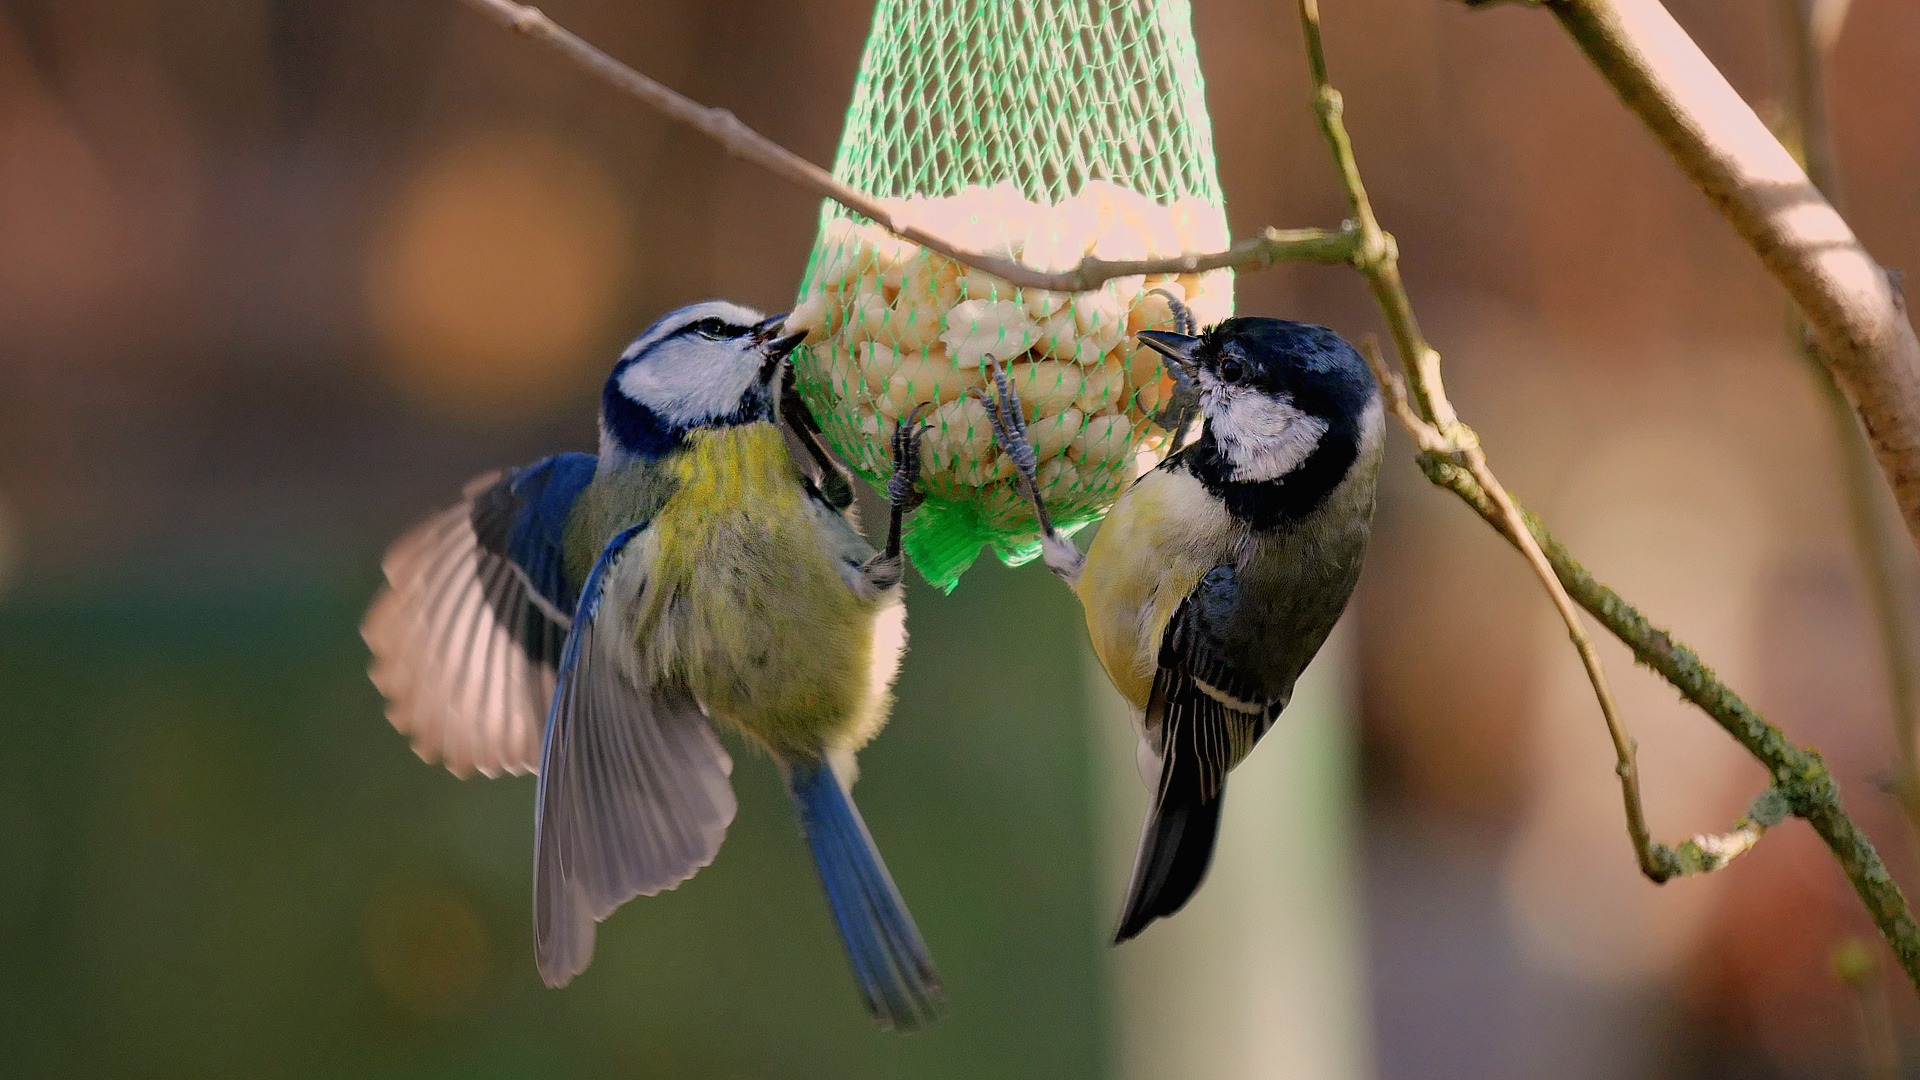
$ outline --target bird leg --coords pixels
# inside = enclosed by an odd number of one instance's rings
[[[782,388],[778,404],[778,413],[815,463],[820,475],[818,483],[821,494],[833,509],[844,511],[852,504],[854,496],[851,481],[845,469],[830,456],[822,442],[822,429],[797,390],[795,373],[789,364],[782,380]]]
[[[921,465],[920,447],[925,428],[921,415],[926,406],[918,404],[896,427],[891,439],[893,467],[886,488],[891,510],[888,536],[884,551],[869,559],[862,567],[862,571],[876,588],[883,591],[897,585],[904,575],[902,536],[905,515],[923,501],[916,488]]]
[[[1155,424],[1175,434],[1169,446],[1176,450],[1184,445],[1188,429],[1198,411],[1199,390],[1191,375],[1169,358],[1162,356],[1162,363],[1174,383],[1173,390],[1166,404],[1151,418]],[[1192,337],[1197,331],[1197,324],[1189,308],[1169,291],[1164,289],[1154,289],[1148,295],[1160,295],[1167,301],[1175,320],[1175,332]]]
[[[985,407],[995,438],[1014,466],[1016,487],[1032,504],[1041,531],[1043,560],[1053,573],[1071,586],[1076,586],[1084,563],[1084,556],[1070,540],[1055,529],[1037,484],[1037,456],[1026,434],[1026,424],[1017,390],[1008,380],[1000,363],[990,355],[983,360],[992,370],[994,389],[991,395],[977,389],[970,392]]]

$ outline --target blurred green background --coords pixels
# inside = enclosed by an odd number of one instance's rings
[[[533,968],[528,908],[533,779],[460,780],[420,764],[382,721],[356,630],[378,553],[351,562],[115,579],[84,590],[19,590],[0,614],[0,681],[13,722],[0,795],[0,927],[0,1068],[7,1076],[406,1077],[1101,1075],[1101,993],[1087,738],[1072,599],[998,568],[977,573],[953,599],[915,588],[914,663],[901,683],[896,723],[864,757],[859,799],[950,985],[953,1016],[915,1038],[879,1037],[862,1010],[775,768],[760,754],[733,746],[741,808],[719,860],[676,891],[631,905],[602,927],[595,965],[564,994],[545,990]]]

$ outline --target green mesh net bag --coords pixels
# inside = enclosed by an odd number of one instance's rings
[[[967,247],[1011,256],[1042,270],[1068,270],[1083,258],[1134,259],[1222,249],[1229,241],[1187,3],[1177,0],[879,0],[834,167],[835,178],[889,200],[889,210]],[[837,452],[868,481],[882,485],[889,470],[888,436],[917,407],[931,419],[923,444],[923,506],[912,518],[904,544],[926,579],[949,590],[986,545],[1012,566],[1038,554],[1037,522],[1012,485],[1012,465],[994,443],[983,405],[967,393],[991,379],[986,357],[1001,362],[1020,391],[1039,462],[1039,483],[1055,522],[1070,531],[1097,519],[1132,478],[1166,454],[1171,435],[1152,420],[1172,391],[1157,355],[1136,343],[1133,333],[1175,325],[1164,291],[1184,300],[1202,326],[1232,314],[1232,271],[1115,279],[1096,291],[1074,294],[1024,290],[903,241],[829,201],[789,328],[810,332],[795,361],[799,388]]]

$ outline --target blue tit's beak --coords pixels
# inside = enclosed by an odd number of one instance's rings
[[[1159,353],[1177,382],[1189,379],[1198,362],[1197,353],[1203,341],[1201,337],[1169,331],[1143,330],[1135,335],[1140,342]]]
[[[782,327],[786,315],[780,315],[772,318],[756,326],[753,332],[753,339],[761,344],[765,358],[761,372],[763,380],[771,382],[789,356],[806,338],[808,332],[802,331],[782,336],[774,336]]]
[[[783,327],[786,319],[791,312],[771,316],[754,325],[749,332],[749,339],[757,344],[763,344],[776,338]]]

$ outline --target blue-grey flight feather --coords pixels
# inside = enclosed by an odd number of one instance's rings
[[[563,986],[591,962],[596,924],[629,898],[671,889],[713,860],[737,809],[729,778],[732,764],[698,704],[686,691],[670,687],[639,688],[629,664],[633,651],[623,600],[640,597],[645,585],[644,524],[623,530],[608,544],[587,578],[563,655],[542,760],[536,819],[535,936],[537,965],[548,986]]]

